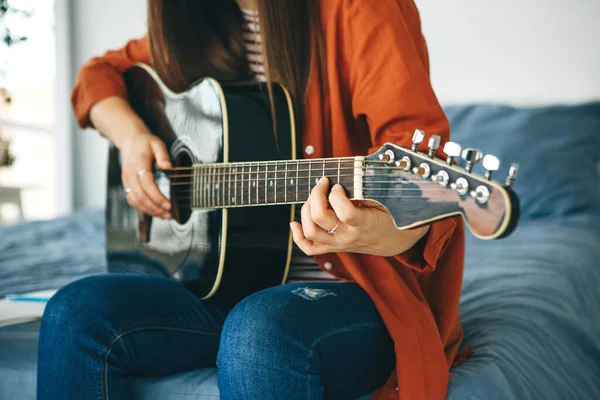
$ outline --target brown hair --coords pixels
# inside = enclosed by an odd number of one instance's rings
[[[161,78],[171,89],[178,92],[184,90],[197,79],[209,76],[222,81],[246,80],[251,78],[242,36],[243,14],[234,0],[148,0],[148,23],[151,53],[154,67]],[[267,81],[281,83],[291,92],[297,111],[302,112],[313,60],[321,54],[319,14],[316,0],[255,0],[260,23]]]

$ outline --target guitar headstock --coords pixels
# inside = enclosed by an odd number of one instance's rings
[[[519,218],[519,199],[510,188],[518,172],[518,164],[512,164],[508,176],[503,183],[493,180],[493,175],[499,168],[501,160],[490,154],[484,156],[479,150],[469,148],[463,149],[455,142],[446,142],[442,150],[448,156],[446,161],[435,156],[441,144],[440,137],[435,135],[428,139],[428,153],[418,151],[419,146],[425,141],[425,133],[417,129],[413,136],[413,144],[410,150],[388,142],[376,152],[364,159],[363,199],[377,201],[389,210],[399,228],[415,227],[457,215],[462,215],[472,233],[479,238],[489,240],[507,236],[515,229]],[[473,173],[473,166],[481,162],[486,171],[485,176]],[[459,167],[454,161],[461,157],[465,163],[465,167]]]

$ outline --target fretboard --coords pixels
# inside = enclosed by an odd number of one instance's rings
[[[352,198],[354,184],[355,158],[333,158],[321,160],[291,160],[285,161],[206,164],[195,165],[193,169],[191,192],[192,190],[191,204],[192,208],[224,208],[257,205],[292,204],[305,202],[321,177],[326,176],[330,181],[330,189],[338,182],[344,187],[348,196]]]

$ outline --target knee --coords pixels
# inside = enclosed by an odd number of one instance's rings
[[[230,312],[223,327],[218,358],[219,366],[223,366],[244,368],[247,363],[254,364],[260,361],[262,357],[269,357],[272,361],[272,355],[278,353],[278,349],[288,346],[300,339],[298,327],[291,323],[292,307],[292,300],[284,293],[271,292],[267,294],[260,292],[254,294],[243,300]]]
[[[107,288],[110,284],[110,277],[105,275],[98,275],[84,278],[69,284],[60,289],[49,301],[43,314],[40,332],[40,338],[42,342],[59,338],[63,341],[72,343],[86,334],[88,330],[95,326],[102,314],[110,313],[110,297],[105,295]]]

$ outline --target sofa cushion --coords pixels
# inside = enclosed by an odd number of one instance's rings
[[[32,400],[36,398],[37,353],[38,347],[38,335],[40,323],[38,322],[29,323],[7,326],[0,328],[0,399],[11,399]]]
[[[31,221],[11,226],[0,226],[0,297],[13,293],[21,293],[42,290],[57,289],[77,279],[90,275],[105,273],[106,267],[104,229],[104,211],[90,209],[78,211],[70,215],[47,221]]]
[[[521,201],[521,219],[549,219],[566,216],[596,214],[600,213],[600,182],[598,165],[600,158],[600,102],[579,105],[518,108],[500,105],[481,105],[451,106],[445,108],[452,130],[451,139],[466,147],[473,147],[500,157],[502,165],[495,178],[502,182],[507,175],[509,164],[515,162],[520,164],[518,175],[513,187]],[[484,173],[483,168],[479,164],[473,171]]]

